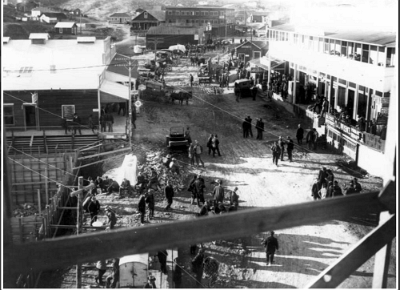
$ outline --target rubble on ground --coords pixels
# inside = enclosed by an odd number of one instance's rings
[[[13,216],[15,217],[19,217],[23,216],[24,217],[34,215],[39,213],[37,208],[34,204],[30,203],[25,203],[22,205],[18,205],[14,208],[13,212]]]

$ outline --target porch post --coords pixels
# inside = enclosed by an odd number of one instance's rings
[[[293,88],[293,92],[292,90],[293,96],[293,104],[296,104],[296,91],[297,75],[297,64],[294,64],[294,76],[293,81],[294,79]]]

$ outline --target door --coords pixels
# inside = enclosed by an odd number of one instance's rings
[[[347,108],[349,112],[350,117],[354,120],[354,114],[353,116],[354,110],[354,105],[355,91],[350,89],[349,88],[348,93]]]
[[[25,128],[27,129],[31,129],[36,128],[37,123],[36,116],[36,106],[34,105],[24,105],[24,114]]]

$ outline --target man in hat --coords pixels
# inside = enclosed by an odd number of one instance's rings
[[[213,196],[214,200],[216,203],[221,202],[223,202],[224,198],[224,189],[221,185],[221,183],[219,179],[216,180],[216,185],[213,190]]]
[[[288,136],[287,137],[287,149],[288,157],[290,162],[293,162],[292,158],[292,154],[294,147],[294,143],[292,139]]]
[[[200,208],[200,203],[204,203],[205,202],[204,193],[205,186],[205,182],[201,175],[198,175],[198,176],[193,185],[194,192],[197,199],[197,204]]]
[[[266,250],[266,258],[267,266],[268,266],[274,263],[274,257],[275,251],[279,249],[278,241],[277,240],[275,236],[274,238],[274,231],[271,231],[270,236],[262,243],[264,246]]]
[[[198,167],[200,161],[203,167],[204,168],[205,168],[203,160],[201,158],[201,154],[203,153],[203,149],[201,145],[200,144],[199,145],[197,140],[195,140],[195,144],[193,148],[193,149],[195,153],[195,157],[197,165]]]
[[[141,221],[142,225],[144,223],[144,219],[146,211],[146,206],[145,195],[143,194],[141,194],[139,198],[138,207],[138,211],[140,212],[141,216]]]
[[[282,137],[283,136],[279,136],[278,144],[281,149],[280,154],[280,160],[283,161],[284,151],[285,142],[284,141]]]
[[[131,187],[130,181],[125,178],[124,178],[119,189],[119,193],[120,197],[123,197],[125,191],[127,191],[128,195],[132,194],[131,193],[132,188]]]
[[[145,288],[157,288],[155,284],[155,282],[156,278],[154,276],[150,275],[149,274],[147,282],[144,287]]]
[[[170,209],[173,201],[174,194],[174,190],[171,184],[170,180],[167,180],[167,185],[164,190],[165,197],[167,200],[168,204],[165,209],[166,210]]]
[[[272,146],[270,148],[272,152],[273,162],[274,163],[275,163],[277,167],[278,165],[278,160],[280,155],[281,149],[278,144],[277,142],[274,142]]]
[[[154,190],[153,189],[149,189],[147,195],[146,200],[145,200],[148,205],[149,211],[149,219],[155,218],[154,217],[155,203],[155,199],[153,194]]]
[[[95,196],[93,196],[92,195],[91,200],[88,205],[88,210],[90,214],[91,219],[90,226],[94,225],[93,224],[93,222],[97,221],[97,217],[98,213],[100,210],[100,204],[98,200],[97,200]]]
[[[105,210],[106,210],[107,219],[107,223],[110,230],[113,229],[117,221],[116,215],[115,214],[108,205]]]
[[[176,158],[172,158],[172,160],[169,166],[170,171],[172,174],[177,173],[179,176],[180,174],[179,167],[177,163],[177,159]]]

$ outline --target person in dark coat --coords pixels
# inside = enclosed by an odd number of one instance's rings
[[[244,138],[248,138],[249,133],[248,126],[247,118],[243,121],[242,125],[243,131],[243,136]]]
[[[343,196],[342,190],[338,184],[338,182],[336,179],[334,182],[332,194],[332,197]]]
[[[256,99],[256,95],[257,97],[258,90],[257,86],[253,86],[252,91],[252,93],[253,101],[257,100]]]
[[[122,111],[124,117],[126,113],[126,102],[120,102],[119,105],[118,115],[120,115],[121,111]]]
[[[329,181],[327,179],[328,175],[326,167],[322,167],[319,172],[317,180],[318,180],[318,190],[321,189],[322,185],[322,183]]]
[[[304,131],[302,127],[301,128],[301,124],[298,124],[298,128],[296,134],[297,141],[300,146],[302,144],[302,140],[304,135]]]
[[[74,133],[76,136],[76,132],[77,128],[79,130],[79,134],[82,135],[81,128],[81,118],[76,114],[78,113],[74,113],[73,120]]]
[[[218,137],[218,136],[219,135],[215,134],[213,139],[212,140],[212,145],[215,145],[214,149],[215,148],[213,156],[214,154],[215,156],[215,150],[218,154],[218,156],[222,156],[221,155],[219,148],[219,142],[220,144]]]
[[[353,179],[354,187],[356,192],[359,193],[362,191],[362,187],[361,186],[359,182],[358,184],[358,179],[356,178]]]
[[[250,137],[253,137],[252,128],[252,120],[250,116],[249,115],[246,119],[248,123],[248,133]]]
[[[166,210],[170,209],[173,201],[174,194],[174,190],[172,186],[170,181],[168,179],[167,184],[167,185],[164,190],[165,196],[165,197],[167,200],[168,204],[165,209]]]
[[[110,179],[109,180],[109,187],[108,185],[107,190],[108,194],[111,194],[113,192],[119,192],[120,187],[117,181]]]
[[[292,158],[292,154],[294,147],[294,143],[292,139],[288,136],[287,137],[287,149],[288,157],[290,162],[293,162]]]
[[[236,208],[237,209],[239,201],[239,195],[237,194],[238,188],[239,187],[235,187],[233,191],[230,192],[230,205]]]
[[[176,258],[174,262],[175,265],[172,279],[174,283],[174,288],[181,288],[182,276],[182,270],[183,266],[179,265],[180,261],[179,258]]]
[[[101,114],[100,117],[100,122],[101,132],[106,132],[106,127],[105,114]]]
[[[355,187],[353,181],[354,180],[351,180],[349,185],[345,190],[344,194],[345,196],[350,195],[356,193]]]
[[[90,224],[92,227],[93,223],[93,222],[97,221],[97,217],[98,213],[100,210],[100,204],[98,200],[97,200],[95,196],[92,196],[91,200],[88,205],[88,210],[90,214],[91,220]]]
[[[200,249],[198,254],[193,258],[191,262],[192,264],[192,270],[196,275],[196,288],[202,288],[202,284],[201,284],[203,272],[203,262],[205,257],[204,252],[206,251],[202,248],[203,249]]]
[[[195,188],[194,189],[194,184],[197,178],[197,175],[195,174],[192,179],[189,183],[187,190],[191,193],[191,204],[193,204],[194,200],[197,198]]]
[[[256,125],[257,133],[257,138],[255,139],[260,140],[264,139],[263,138],[264,124],[264,122],[262,120],[262,118],[260,118],[257,123]]]
[[[212,146],[212,140],[214,136],[215,135],[211,134],[210,135],[207,141],[208,153],[210,155],[212,151],[214,156],[215,155],[215,151],[213,147]]]
[[[62,128],[64,128],[65,132],[65,134],[68,134],[68,130],[69,130],[68,126],[68,122],[65,116],[64,118],[63,116],[62,121]]]
[[[319,194],[318,179],[317,181],[316,179],[312,186],[311,192],[311,196],[312,196],[314,200],[321,199],[321,196]]]
[[[166,250],[161,250],[163,251],[158,251],[158,254],[157,254],[159,262],[160,262],[161,272],[164,272],[162,273],[167,274],[167,268],[166,266],[167,262],[167,258],[168,254]]]
[[[148,192],[145,202],[148,204],[149,212],[149,219],[154,218],[155,203],[155,199],[153,193],[154,190],[153,189],[149,189]]]
[[[262,244],[264,245],[266,252],[266,258],[267,266],[268,266],[274,263],[274,257],[275,251],[279,250],[278,240],[274,236],[274,231],[271,231],[270,235]]]
[[[272,154],[273,158],[273,163],[275,163],[277,167],[278,165],[278,160],[281,153],[280,152],[281,149],[280,148],[278,144],[276,143],[278,142],[274,142],[272,146],[271,147]]]
[[[106,288],[120,288],[116,286],[119,282],[119,258],[114,258],[112,262],[112,272],[106,279]]]
[[[199,175],[198,176],[196,180],[193,185],[194,186],[194,190],[197,198],[197,204],[200,208],[200,202],[204,204],[205,200],[204,196],[205,182],[203,178]]]
[[[308,145],[308,149],[312,149],[316,146],[314,145],[315,139],[315,135],[314,128],[313,128],[307,133],[306,137],[306,141]]]
[[[224,189],[221,185],[221,183],[219,179],[217,179],[216,182],[216,186],[214,187],[212,195],[213,195],[213,200],[214,198],[215,203],[223,202],[225,195]]]
[[[145,197],[142,193],[139,198],[138,209],[138,210],[141,214],[141,221],[142,225],[144,223],[144,219],[146,211],[146,204]]]
[[[106,210],[107,220],[107,224],[110,230],[114,228],[116,224],[117,220],[115,213],[113,212],[109,206],[107,206],[105,210]]]
[[[283,136],[279,136],[278,144],[281,149],[280,154],[280,160],[283,161],[284,153],[285,143],[282,137]]]

